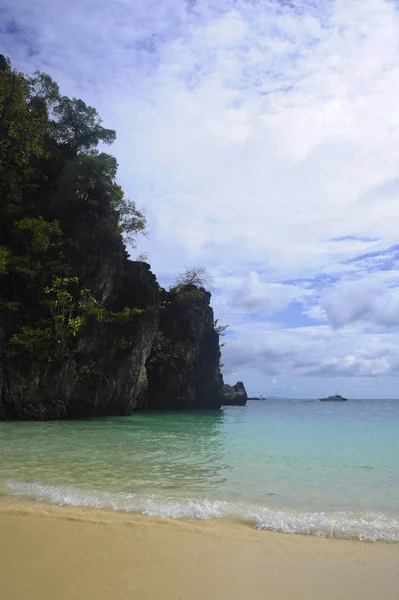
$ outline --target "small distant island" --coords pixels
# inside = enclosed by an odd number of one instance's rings
[[[159,285],[144,256],[130,261],[125,244],[135,247],[135,237],[146,228],[145,216],[125,194],[116,179],[118,165],[114,157],[103,151],[102,146],[115,141],[116,131],[104,128],[97,112],[82,100],[61,95],[58,85],[48,75],[38,72],[31,78],[12,68],[9,60],[0,54],[0,281],[0,420],[20,419],[41,420],[126,415],[138,410],[216,409],[229,404],[245,404],[247,397],[242,381],[232,387],[225,386],[220,370],[220,336],[225,328],[217,324],[210,303],[211,294],[205,289],[201,268],[184,271],[168,291]]]
[[[349,400],[348,399],[343,397],[339,394],[333,394],[333,395],[323,398],[318,399],[321,401],[341,402]]]
[[[248,398],[248,400],[257,401],[274,400],[278,400],[282,398],[280,396],[272,395],[267,395],[266,397],[262,395],[258,396]]]

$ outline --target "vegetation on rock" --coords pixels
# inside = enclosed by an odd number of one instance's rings
[[[145,230],[145,218],[133,202],[126,198],[121,187],[116,183],[117,163],[115,158],[97,148],[99,143],[111,144],[116,138],[115,131],[104,128],[95,109],[79,99],[62,96],[56,83],[47,75],[38,72],[30,78],[12,68],[8,60],[2,57],[0,73],[0,269],[1,284],[0,301],[2,321],[8,326],[4,350],[14,355],[27,352],[38,360],[53,360],[72,351],[77,333],[83,326],[88,314],[93,314],[99,319],[123,323],[132,317],[135,307],[127,307],[116,313],[103,308],[85,285],[90,278],[90,265],[84,257],[86,249],[93,252],[92,243],[99,245],[104,242],[121,251],[123,239],[133,242],[136,234]]]
[[[195,267],[188,268],[184,271],[176,276],[171,291],[176,290],[176,291],[181,290],[187,286],[194,286],[198,288],[212,289],[213,281],[211,276],[203,266],[199,266]]]

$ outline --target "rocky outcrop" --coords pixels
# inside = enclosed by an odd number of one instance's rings
[[[115,269],[103,267],[101,284],[114,310],[121,310],[126,306],[142,309],[129,322],[121,324],[97,321],[93,318],[88,320],[79,336],[76,353],[59,361],[47,362],[8,357],[4,353],[0,365],[0,419],[56,419],[90,417],[112,415],[127,415],[142,407],[147,384],[146,364],[158,326],[159,296],[157,281],[147,264],[125,260],[122,267]]]
[[[215,330],[213,311],[210,305],[210,293],[190,285],[173,292],[161,291],[148,264],[124,260],[120,263],[104,260],[95,272],[90,283],[97,296],[116,312],[127,306],[141,309],[126,323],[99,322],[93,317],[88,319],[79,335],[75,353],[58,361],[36,361],[33,356],[30,360],[13,357],[4,352],[0,358],[0,419],[22,419],[41,420],[126,415],[141,409],[183,410],[190,409],[213,409],[221,407],[223,382],[219,367],[220,359],[219,336]],[[0,330],[0,340],[7,338],[5,322]]]
[[[159,327],[147,366],[148,380],[148,388],[146,396],[146,407],[152,409],[201,409],[220,408],[223,382],[219,367],[220,357],[219,336],[214,327],[213,311],[210,305],[210,293],[189,285],[172,292],[162,292]]]
[[[239,381],[233,386],[227,384],[223,385],[222,394],[222,405],[244,406],[246,404],[248,397],[243,382]]]
[[[0,155],[0,419],[54,419],[126,415],[143,408],[218,408],[221,401],[220,393],[223,383],[219,369],[219,339],[209,304],[210,294],[201,288],[180,286],[169,294],[160,289],[147,263],[129,261],[124,240],[130,243],[146,228],[145,216],[125,194],[117,181],[117,160],[102,149],[116,138],[116,132],[103,127],[95,109],[79,99],[61,96],[56,83],[42,73],[33,80],[12,69],[7,58],[0,56],[0,98],[2,136],[7,142]]]

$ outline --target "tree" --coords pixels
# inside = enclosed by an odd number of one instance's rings
[[[106,144],[110,144],[114,142],[116,138],[116,131],[104,128],[101,124],[102,122],[97,112],[93,107],[87,106],[83,100],[75,98],[71,99],[63,95],[53,109],[53,112],[56,119],[52,124],[52,134],[59,144],[67,145],[74,152],[85,152],[97,146],[100,141]]]
[[[48,295],[48,299],[44,303],[51,316],[47,321],[53,331],[56,343],[55,357],[61,356],[66,352],[68,344],[71,338],[75,337],[85,322],[87,315],[94,312],[98,304],[88,289],[79,289],[79,281],[77,277],[62,278],[58,277],[53,281],[51,288],[50,286],[43,291]]]
[[[57,83],[53,81],[49,75],[36,71],[33,77],[27,80],[30,87],[30,104],[37,112],[41,112],[48,117],[53,117],[52,109],[60,102],[60,98],[59,87]]]
[[[28,256],[29,256],[33,253],[44,253],[61,238],[62,234],[58,221],[49,222],[45,220],[40,216],[37,218],[24,218],[14,224],[15,236],[21,236]]]
[[[43,154],[43,139],[47,123],[45,119],[34,111],[30,103],[31,90],[29,80],[23,74],[11,69],[10,63],[6,60],[6,67],[0,70],[0,174],[3,178],[9,170],[17,168],[21,169],[26,168],[33,156],[39,156]]]
[[[203,266],[199,266],[186,269],[185,271],[177,275],[175,279],[173,287],[179,289],[187,285],[192,285],[198,287],[208,288],[212,289],[213,283],[212,277],[210,275]]]
[[[118,162],[112,155],[92,149],[90,152],[77,154],[68,160],[58,178],[56,186],[52,193],[53,203],[58,209],[61,215],[68,211],[72,206],[89,219],[92,227],[92,223],[107,225],[113,230],[115,235],[122,236],[123,240],[134,246],[136,234],[145,232],[146,222],[145,216],[136,206],[134,201],[127,199],[122,188],[116,181]]]
[[[98,307],[98,303],[91,294],[89,289],[79,289],[79,281],[77,277],[64,278],[56,277],[51,286],[43,290],[48,297],[42,303],[47,310],[48,318],[44,319],[35,326],[23,326],[20,331],[12,335],[9,341],[12,354],[29,354],[32,359],[50,362],[54,359],[58,359],[67,356],[71,349],[70,344],[84,324],[88,315],[94,313]]]
[[[4,246],[0,246],[0,275],[4,275],[7,274],[8,268],[8,262],[10,255],[11,254],[9,249],[8,248]]]
[[[17,71],[12,69],[9,62],[3,56],[2,67],[0,71],[0,239],[3,239],[16,214],[20,213],[24,190],[28,188],[32,175],[34,161],[45,155],[44,140],[48,123],[46,115],[41,111],[37,111],[35,106],[31,102],[31,88],[29,80]]]
[[[224,336],[226,335],[225,332],[229,325],[218,325],[219,319],[216,319],[214,322],[214,329],[219,336]],[[221,345],[224,346],[224,344]]]

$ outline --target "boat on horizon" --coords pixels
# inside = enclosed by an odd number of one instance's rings
[[[343,397],[339,394],[334,394],[327,397],[318,399],[321,401],[340,401],[338,402],[348,401],[348,399]]]

